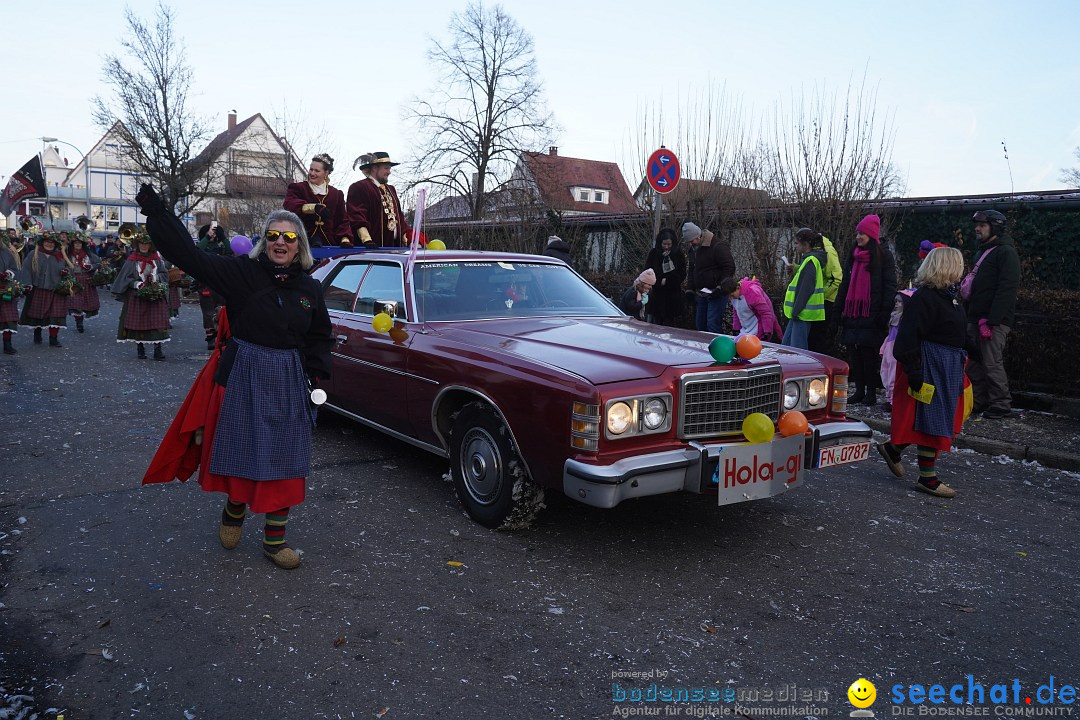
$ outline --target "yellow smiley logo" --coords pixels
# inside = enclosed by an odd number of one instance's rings
[[[847,693],[849,701],[854,707],[862,709],[867,708],[873,704],[876,698],[876,689],[874,685],[864,678],[860,678],[853,683],[849,688]]]

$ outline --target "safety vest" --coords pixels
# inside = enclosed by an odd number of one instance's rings
[[[786,291],[783,310],[786,318],[791,318],[795,301],[796,291],[802,271],[812,262],[815,273],[815,289],[797,319],[804,321],[820,321],[825,319],[823,278],[823,274],[820,262],[815,256],[811,255],[801,265],[788,286]]]

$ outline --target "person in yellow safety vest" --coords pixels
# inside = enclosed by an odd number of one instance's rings
[[[817,352],[828,354],[832,348],[830,347],[831,331],[835,326],[835,317],[834,309],[836,297],[843,280],[843,269],[836,250],[830,239],[820,234],[827,259],[824,268],[825,313],[826,317],[824,322],[815,322],[811,327],[808,341],[810,349]],[[819,234],[809,228],[804,227],[799,230],[796,235],[807,235],[811,237]]]
[[[824,268],[827,262],[827,258],[820,235],[814,232],[813,236],[796,236],[796,249],[803,257],[802,262],[788,286],[784,301],[783,309],[785,317],[789,318],[782,342],[783,345],[809,350],[808,339],[811,325],[825,321],[824,278]]]

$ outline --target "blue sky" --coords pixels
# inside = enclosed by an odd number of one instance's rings
[[[507,1],[502,5],[532,34],[549,104],[563,130],[557,140],[561,154],[620,162],[632,189],[640,179],[630,137],[642,134],[639,117],[646,104],[674,113],[678,98],[721,86],[730,102],[738,102],[751,126],[778,101],[820,87],[842,91],[850,82],[876,92],[878,118],[890,118],[895,130],[893,159],[906,179],[908,196],[1010,192],[1010,175],[1000,142],[1007,141],[1015,191],[1059,189],[1061,168],[1080,165],[1072,153],[1080,143],[1080,55],[1075,48],[1080,20],[1080,2],[921,2],[878,4],[855,2],[606,1]],[[284,107],[326,127],[327,146],[342,168],[363,151],[386,150],[399,159],[409,155],[410,131],[401,121],[401,105],[430,89],[436,77],[424,59],[430,36],[445,37],[450,14],[465,2],[317,2],[186,0],[173,4],[194,72],[194,105],[223,130],[230,108],[243,118],[260,111],[268,118]],[[4,9],[5,42],[0,45],[0,59],[9,72],[8,99],[0,127],[0,175],[7,176],[41,148],[40,136],[55,136],[87,151],[101,134],[90,121],[90,98],[106,91],[99,78],[102,60],[122,31],[124,2],[51,0],[47,3],[21,3]],[[139,0],[129,4],[144,17],[152,14],[155,3]]]

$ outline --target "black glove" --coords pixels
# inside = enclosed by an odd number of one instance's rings
[[[152,217],[165,211],[166,209],[159,196],[150,184],[144,183],[135,197],[136,201],[139,205],[143,214],[148,217]]]
[[[920,370],[908,374],[908,385],[911,390],[917,392],[921,389],[924,383],[924,377],[922,371]]]
[[[325,204],[321,203],[315,203],[315,212],[320,218],[324,222],[328,221],[330,216],[329,210]]]

